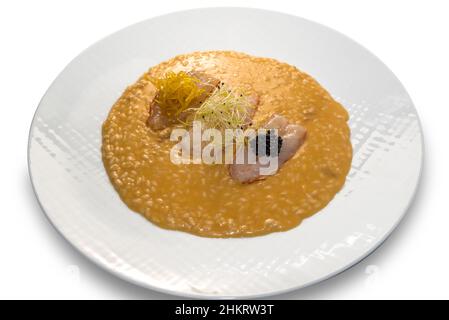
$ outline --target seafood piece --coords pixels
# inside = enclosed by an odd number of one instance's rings
[[[263,155],[270,156],[278,156],[278,165],[274,172],[271,172],[270,175],[275,174],[282,166],[285,162],[292,158],[305,141],[306,135],[306,129],[298,124],[290,124],[284,116],[278,115],[273,115],[267,122],[264,127],[267,131],[267,137],[265,145],[266,149]],[[249,146],[246,146],[244,152],[245,156],[242,164],[234,163],[229,166],[229,173],[232,179],[241,183],[250,183],[259,180],[265,179],[268,175],[262,175],[261,170],[266,165],[261,163],[258,150],[249,150],[247,148],[254,149],[249,142]],[[256,151],[256,163],[249,163],[249,152],[253,152]],[[270,146],[270,142],[274,139],[278,139],[276,144],[278,148],[277,152]],[[278,129],[278,136],[271,134],[269,129]],[[260,138],[259,134],[255,139],[256,146]]]

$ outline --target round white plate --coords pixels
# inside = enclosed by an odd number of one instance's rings
[[[348,38],[324,26],[293,16],[261,10],[237,8],[216,8],[180,12],[151,19],[126,28],[94,44],[70,63],[53,83],[41,101],[31,127],[29,142],[29,169],[36,195],[50,220],[63,236],[86,256],[105,269],[136,284],[164,292],[193,297],[257,297],[280,293],[304,287],[338,274],[364,258],[385,240],[402,218],[414,194],[419,180],[423,153],[422,137],[418,116],[406,91],[390,70],[372,54]],[[256,56],[271,57],[296,66],[314,77],[349,110],[354,154],[351,172],[343,189],[327,207],[292,230],[260,237],[236,239],[211,239],[159,228],[125,207],[109,182],[101,160],[101,126],[111,107],[123,90],[151,66],[179,54],[196,50],[239,50]]]

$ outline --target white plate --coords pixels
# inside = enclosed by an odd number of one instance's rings
[[[36,194],[49,219],[67,240],[98,265],[129,281],[155,290],[193,297],[256,297],[280,293],[307,286],[335,275],[355,264],[379,246],[399,223],[413,196],[419,179],[423,153],[422,137],[418,116],[406,91],[390,70],[374,56],[352,40],[326,27],[293,16],[260,10],[236,8],[217,8],[180,12],[151,19],[129,27],[112,35],[90,47],[69,64],[53,83],[41,101],[31,127],[29,142],[29,169]],[[110,108],[123,90],[151,66],[176,55],[193,51],[220,49],[242,51],[256,56],[271,57],[294,65],[314,77],[350,111],[354,157],[351,171],[343,189],[328,206],[293,230],[261,237],[237,239],[211,239],[160,229],[131,211],[122,203],[105,174],[100,153],[101,135],[100,128]]]

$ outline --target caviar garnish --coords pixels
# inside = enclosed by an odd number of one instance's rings
[[[274,131],[268,130],[263,133],[259,133],[257,136],[250,140],[249,144],[250,144],[251,148],[256,155],[257,156],[277,156],[280,152],[282,145],[283,140],[281,136],[277,135]],[[277,141],[277,147],[276,144],[276,139]]]

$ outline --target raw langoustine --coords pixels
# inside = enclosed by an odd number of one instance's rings
[[[265,154],[268,156],[278,156],[278,164],[274,171],[269,174],[275,174],[282,166],[285,162],[292,158],[305,141],[306,135],[306,129],[298,124],[291,124],[284,116],[278,115],[273,115],[264,126],[265,130],[277,129],[279,135],[274,137],[279,139],[276,144],[278,147],[276,154],[270,154],[268,151],[270,150],[269,141],[267,138],[267,148]],[[245,155],[244,162],[240,164],[236,163],[229,165],[229,173],[232,179],[241,183],[249,183],[264,179],[269,175],[262,175],[260,170],[266,165],[260,162],[260,157],[257,157],[255,163],[250,163],[248,160],[248,148],[251,148],[251,141],[248,146],[245,147],[244,153]],[[268,137],[272,137],[275,135],[270,135],[268,130]]]

